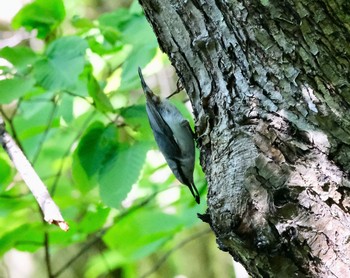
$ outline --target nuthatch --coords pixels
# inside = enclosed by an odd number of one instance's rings
[[[166,100],[162,100],[152,92],[145,82],[140,68],[137,69],[141,80],[142,87],[146,96],[146,109],[151,127],[157,144],[159,148],[176,178],[182,183],[188,186],[197,203],[200,204],[200,196],[197,189],[194,184],[193,177],[195,154],[194,136],[188,121],[184,118],[177,108]]]

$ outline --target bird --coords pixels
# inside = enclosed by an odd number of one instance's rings
[[[152,91],[145,82],[140,66],[138,72],[141,82],[142,87],[146,97],[146,109],[150,125],[156,142],[168,165],[175,176],[180,182],[188,187],[195,200],[199,205],[200,201],[200,195],[193,181],[193,176],[195,157],[195,149],[194,134],[188,122],[174,105],[170,103],[167,99],[162,100],[156,95]]]

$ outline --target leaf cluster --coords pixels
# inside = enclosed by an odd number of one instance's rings
[[[64,3],[60,0],[35,0],[22,8],[13,19],[12,28],[22,28],[36,33],[36,37],[43,42],[44,47],[41,51],[34,50],[24,42],[19,46],[1,48],[0,55],[8,63],[0,67],[0,111],[8,130],[22,148],[60,207],[71,228],[69,232],[65,234],[51,226],[44,226],[33,198],[21,181],[4,151],[0,150],[0,255],[13,248],[24,251],[34,252],[46,245],[48,235],[50,247],[64,248],[72,244],[85,243],[93,236],[102,240],[113,264],[108,267],[116,268],[128,265],[166,246],[171,247],[169,241],[175,233],[196,223],[194,202],[184,187],[172,186],[176,182],[160,154],[154,151],[155,145],[148,122],[137,73],[137,66],[144,67],[155,59],[158,49],[157,42],[136,0],[130,7],[103,14],[94,20],[82,17],[74,16],[69,23],[74,32],[66,36],[62,27],[67,20]],[[90,267],[97,259],[93,257],[87,263],[85,271],[92,277],[108,271],[106,267]],[[195,178],[200,179],[200,173]]]

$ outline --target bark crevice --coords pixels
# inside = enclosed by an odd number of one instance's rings
[[[345,20],[350,17],[343,8],[347,4],[346,0],[336,2],[319,0],[312,2],[304,0],[294,1],[229,1],[215,0],[204,1],[140,0],[146,15],[154,29],[162,49],[169,57],[184,85],[193,105],[198,143],[201,153],[201,163],[208,181],[208,211],[201,217],[210,224],[217,237],[218,246],[241,262],[254,277],[350,277],[350,216],[350,183],[349,179],[350,151],[350,95],[349,76],[350,61],[349,28]]]

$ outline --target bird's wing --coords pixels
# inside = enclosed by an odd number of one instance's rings
[[[147,103],[146,108],[148,112],[149,121],[155,136],[156,141],[160,149],[163,153],[166,152],[170,154],[175,157],[176,157],[182,153],[174,137],[171,129],[156,108],[154,103]]]

